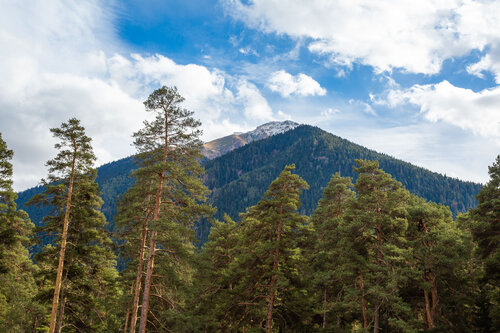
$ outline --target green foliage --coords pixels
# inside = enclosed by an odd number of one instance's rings
[[[67,331],[77,330],[91,331],[112,332],[116,330],[118,325],[114,310],[110,305],[115,304],[120,292],[117,286],[116,256],[113,251],[113,244],[106,229],[107,222],[104,216],[99,210],[102,204],[102,200],[99,196],[99,190],[95,180],[95,171],[87,175],[81,175],[73,190],[72,204],[68,234],[68,244],[65,257],[60,305],[64,308],[62,326],[67,327]],[[49,198],[49,204],[60,209],[45,218],[44,225],[38,230],[45,235],[50,235],[55,246],[51,244],[45,246],[40,253],[35,255],[35,259],[39,265],[38,282],[43,287],[38,293],[38,298],[47,305],[51,304],[52,299],[60,240],[60,233],[62,229],[63,217],[62,211],[66,202],[66,190],[65,186],[48,187],[45,193]]]
[[[238,226],[227,216],[225,225],[215,221],[214,232],[201,255],[208,258],[210,264],[202,266],[201,276],[213,277],[212,287],[202,278],[204,288],[203,299],[207,302],[202,308],[208,307],[211,327],[226,330],[245,330],[250,331],[273,326],[282,330],[295,330],[303,328],[306,323],[303,319],[304,310],[307,306],[305,285],[301,272],[306,264],[299,245],[304,233],[307,217],[298,213],[301,191],[308,188],[307,183],[298,176],[291,173],[295,166],[286,166],[277,179],[273,181],[261,200],[242,215],[242,221]]]
[[[180,104],[185,100],[175,88],[163,87],[154,91],[144,103],[147,112],[153,112],[155,117],[153,121],[145,121],[143,128],[133,135],[138,153],[136,157],[139,168],[133,172],[136,182],[124,197],[125,203],[121,203],[118,222],[125,240],[123,253],[138,266],[140,251],[140,241],[143,237],[142,228],[146,227],[150,238],[156,242],[156,248],[148,248],[151,259],[154,255],[154,276],[148,271],[143,287],[147,294],[147,282],[150,277],[153,282],[152,297],[149,301],[148,327],[152,329],[167,328],[177,330],[185,325],[186,295],[192,287],[194,246],[195,240],[194,223],[202,217],[209,217],[213,212],[213,208],[204,203],[209,191],[203,183],[204,170],[198,161],[201,159],[200,122],[193,118],[193,112],[182,108]]]
[[[236,223],[226,214],[223,222],[216,220],[212,221],[212,226],[208,241],[203,248],[198,258],[197,263],[198,268],[195,277],[195,292],[191,301],[194,308],[193,312],[199,323],[198,331],[229,331],[238,327],[238,315],[234,313],[239,311],[236,309],[238,295],[234,292],[234,288],[238,281],[238,277],[240,273],[235,269],[237,257],[240,252],[238,245],[242,242],[242,237],[240,225]]]
[[[44,242],[48,243],[35,257],[40,269],[37,275],[38,282],[40,286],[37,298],[49,308],[54,294],[56,273],[61,266],[58,266],[62,237],[63,224],[68,213],[68,233],[62,270],[62,277],[57,318],[57,325],[67,331],[116,331],[116,317],[107,308],[119,294],[116,285],[117,274],[115,256],[112,249],[113,245],[106,229],[107,222],[100,210],[103,202],[99,195],[99,189],[95,179],[97,175],[93,165],[95,160],[90,141],[78,119],[73,118],[59,128],[50,129],[54,136],[60,140],[55,146],[59,151],[55,158],[47,162],[49,173],[47,180],[42,180],[44,191],[35,195],[28,203],[32,205],[48,205],[51,210],[43,219],[43,225],[38,227],[38,233],[42,248]],[[38,325],[43,325],[45,318],[40,318]],[[67,200],[71,196],[71,201]]]
[[[341,283],[342,275],[338,268],[341,263],[340,259],[344,254],[344,249],[340,245],[340,227],[343,220],[345,209],[355,198],[354,186],[349,178],[341,177],[339,173],[335,173],[330,180],[311,218],[314,229],[312,244],[312,250],[308,254],[309,262],[313,264],[309,271],[311,284],[309,288],[315,299],[315,313],[318,317],[318,326],[326,330],[341,330],[340,324],[345,308],[338,302],[342,299],[343,288]]]
[[[406,301],[412,308],[412,312],[418,314],[420,325],[416,325],[420,329],[430,329],[445,330],[451,328],[456,331],[471,332],[475,314],[476,274],[473,253],[474,245],[471,241],[470,233],[462,224],[453,222],[450,211],[447,207],[430,202],[413,195],[407,208],[408,216],[408,227],[406,235],[411,252],[409,280],[402,292]]]
[[[470,212],[471,218],[475,221],[472,230],[474,238],[478,245],[477,250],[479,255],[483,262],[484,275],[482,281],[482,290],[488,304],[487,309],[491,323],[489,323],[491,331],[496,331],[500,330],[500,154],[493,165],[489,167],[490,180],[481,190],[477,196],[478,206]]]
[[[12,188],[12,167],[10,160],[14,154],[8,148],[0,133],[0,332],[23,332],[34,326],[34,322],[41,311],[40,307],[33,299],[33,295],[37,292],[34,278],[37,268],[30,260],[27,247],[31,245],[31,240],[33,225],[24,211],[18,210],[15,201],[17,197]]]

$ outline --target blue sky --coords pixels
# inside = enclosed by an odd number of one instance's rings
[[[186,98],[185,105],[202,121],[205,141],[238,131],[248,131],[267,121],[288,119],[316,126],[365,146],[441,173],[471,181],[484,182],[488,180],[487,168],[500,151],[500,24],[497,18],[500,11],[499,1],[423,1],[315,0],[301,2],[289,0],[119,1],[92,1],[52,0],[40,4],[21,0],[3,3],[0,15],[0,132],[14,152],[15,189],[23,189],[37,184],[46,173],[44,163],[54,155],[49,129],[74,116],[80,118],[94,141],[94,147],[100,164],[133,154],[130,136],[147,117],[142,102],[150,92],[162,85],[176,85]]]

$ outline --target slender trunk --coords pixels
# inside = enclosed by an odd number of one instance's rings
[[[425,309],[425,318],[424,322],[426,322],[429,330],[431,330],[434,328],[433,317],[431,313],[431,307],[428,293],[425,289],[424,291]]]
[[[377,262],[380,267],[382,264],[382,236],[381,227],[380,223],[378,223],[376,228],[377,236]],[[374,312],[374,327],[373,331],[374,333],[378,333],[380,329],[379,324],[380,320],[379,316],[380,300],[376,296],[376,300]],[[379,278],[377,278],[377,285],[381,286],[381,282]],[[378,215],[380,221],[380,207],[378,210]]]
[[[271,279],[270,290],[269,300],[266,321],[266,333],[271,332],[272,326],[272,316],[275,298],[276,296],[276,287],[278,276],[277,272],[278,270],[279,252],[280,254],[279,247],[280,242],[281,238],[282,228],[281,220],[278,224],[277,237],[277,247],[274,253],[273,268],[273,275]],[[281,209],[280,215],[282,212],[282,207]]]
[[[274,253],[273,264],[273,275],[271,279],[269,300],[266,321],[266,332],[269,333],[272,328],[272,316],[276,294],[276,288],[277,280],[278,276],[277,276],[279,264],[278,265],[279,257],[279,252],[280,254],[279,247],[281,238],[282,230],[282,223],[280,220],[278,223],[276,249]],[[283,206],[280,209],[280,216],[283,212]],[[286,184],[285,187],[286,190]]]
[[[66,201],[66,206],[64,218],[63,229],[61,240],[61,245],[59,257],[58,267],[53,298],[50,322],[49,333],[54,333],[56,324],[58,306],[61,287],[62,274],[63,270],[65,253],[66,249],[67,237],[69,222],[69,217],[70,211],[75,169],[77,146],[75,141],[73,139],[73,143],[74,149],[69,184],[68,193]]]
[[[127,310],[126,319],[125,317],[124,333],[127,333],[128,329],[128,327],[131,311],[133,311],[133,305],[132,303],[132,308],[129,307]],[[134,295],[134,282],[132,282],[130,292],[131,295]]]
[[[130,333],[134,333],[135,331],[137,319],[137,314],[139,305],[139,301],[143,271],[144,261],[144,250],[146,242],[147,234],[147,219],[145,219],[143,223],[141,243],[140,246],[139,259],[136,278],[134,292],[132,308],[132,316],[130,322]]]
[[[143,304],[141,310],[141,316],[139,328],[139,333],[145,333],[148,312],[149,310],[149,302],[151,285],[151,281],[154,263],[154,258],[156,243],[156,231],[152,230],[150,237],[150,246],[148,256],[147,270],[143,294]],[[152,221],[158,220],[159,216],[165,173],[164,169],[159,174],[159,179],[155,199],[154,215]],[[165,115],[165,123],[163,161],[166,164],[168,157],[168,147],[169,142],[168,131],[168,109],[173,100],[167,103],[163,108]]]
[[[429,274],[428,274],[431,287],[432,307],[431,309],[432,317],[435,318],[438,304],[438,298],[437,287],[435,277],[432,270],[430,270]]]
[[[363,328],[366,330],[368,327],[368,323],[367,306],[367,302],[365,298],[364,283],[364,281],[361,273],[359,271],[358,274],[359,282],[359,286],[361,293],[361,302],[363,321]]]
[[[64,313],[65,309],[66,298],[64,294],[64,288],[61,294],[61,303],[59,309],[59,313],[56,327],[56,331],[57,333],[61,333],[63,324]]]
[[[129,308],[128,307],[125,320],[124,331],[122,332],[127,333],[129,320],[131,309]]]
[[[323,305],[323,318],[322,327],[323,329],[326,328],[327,322],[326,318],[327,310],[327,287],[324,288]]]
[[[149,309],[150,289],[151,289],[152,275],[154,263],[154,255],[156,244],[156,231],[152,231],[150,238],[150,246],[148,254],[148,263],[145,280],[143,298],[139,328],[139,333],[145,333],[146,331],[147,317]]]
[[[375,310],[374,315],[374,333],[378,333],[380,328],[379,327],[380,320],[379,317],[379,311],[378,306]]]

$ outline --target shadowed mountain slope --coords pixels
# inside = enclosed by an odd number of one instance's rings
[[[332,174],[338,171],[344,176],[355,177],[353,169],[355,159],[379,160],[381,168],[403,184],[412,193],[432,201],[449,206],[454,214],[465,211],[476,205],[475,196],[482,185],[448,177],[368,149],[312,126],[302,125],[291,130],[260,140],[254,141],[214,159],[203,161],[206,170],[205,182],[212,191],[209,201],[219,209],[215,217],[220,218],[225,212],[235,219],[248,207],[257,203],[269,185],[279,174],[285,165],[293,163],[297,166],[295,172],[309,183],[310,189],[303,194],[301,212],[307,214],[312,213],[320,197]],[[116,212],[116,198],[127,190],[134,181],[128,175],[135,167],[133,159],[129,157],[98,167],[98,181],[104,202],[103,211],[110,222]],[[42,190],[38,187],[19,193],[19,207],[28,211],[34,223],[38,223],[47,211],[36,207],[26,207],[22,204],[34,194]],[[202,242],[207,240],[210,224],[206,221],[201,221],[197,227],[197,235]]]

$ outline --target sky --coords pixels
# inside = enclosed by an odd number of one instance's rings
[[[168,0],[90,1],[66,0],[0,0],[0,131],[9,148],[14,150],[14,189],[21,190],[37,185],[47,172],[45,162],[55,156],[54,141],[49,130],[74,117],[79,118],[92,138],[98,165],[134,154],[131,136],[149,116],[142,103],[152,91],[164,85],[177,87],[186,100],[184,104],[202,123],[204,142],[239,131],[248,131],[265,122],[287,120],[317,126],[329,132],[375,150],[452,177],[483,183],[488,181],[488,169],[500,151],[500,1],[440,0],[308,0],[204,0],[196,1]]]

